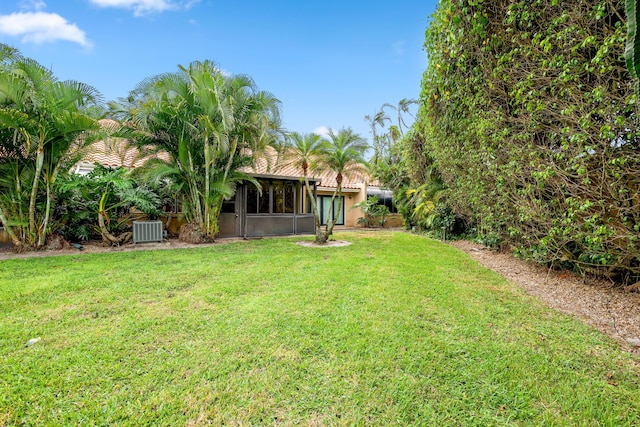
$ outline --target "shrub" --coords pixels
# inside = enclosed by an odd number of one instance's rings
[[[468,218],[477,225],[479,233],[492,244],[511,245],[540,262],[569,265],[581,271],[605,275],[624,281],[640,281],[640,141],[638,137],[637,97],[632,80],[627,73],[623,57],[625,39],[624,2],[601,0],[562,2],[555,0],[512,1],[464,1],[442,0],[425,35],[429,64],[423,82],[419,120],[422,124],[423,147],[433,158],[447,188],[447,201],[457,215]]]

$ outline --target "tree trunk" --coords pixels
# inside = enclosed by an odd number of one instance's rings
[[[40,177],[44,162],[44,149],[40,143],[38,148],[36,160],[36,165],[35,174],[32,186],[30,198],[29,209],[29,234],[28,238],[32,239],[36,236],[37,232],[35,221],[35,213],[36,205],[37,193],[39,182]]]
[[[327,241],[332,234],[336,223],[339,216],[341,212],[342,207],[342,203],[339,204],[337,211],[333,212],[332,219],[327,222],[325,229],[325,241]],[[339,180],[337,188],[333,195],[330,204],[332,210],[333,208],[336,197],[340,202],[341,194],[341,180]]]
[[[202,197],[203,199],[204,215],[203,220],[204,218],[203,230],[206,234],[210,234],[211,222],[211,210],[212,208],[211,203],[212,203],[211,199],[210,188],[211,184],[210,181],[211,163],[209,145],[209,138],[205,135],[203,151],[204,149],[204,157],[205,161],[204,166],[204,193]]]
[[[323,231],[321,227],[317,227],[316,229],[315,238],[315,243],[318,244],[326,244],[326,243],[328,239],[328,235],[324,232]]]
[[[10,237],[12,241],[14,252],[19,253],[24,251],[24,244],[17,236],[12,229],[8,224],[9,224],[8,220],[2,208],[0,208],[0,221],[3,225],[4,229]]]
[[[314,195],[310,187],[308,177],[305,169],[305,187],[312,206],[312,210],[314,214],[315,224],[316,225],[315,230],[315,243],[322,244],[326,243],[326,239],[322,233],[322,229],[319,211],[317,205]]]
[[[103,240],[103,243],[107,244],[111,246],[118,246],[123,243],[123,239],[115,236],[108,231],[105,224],[104,215],[100,212],[98,215],[98,220]]]
[[[50,214],[51,204],[51,188],[50,183],[48,179],[46,179],[46,202],[45,215],[42,226],[38,233],[39,234],[38,239],[37,248],[41,248],[45,244],[48,231],[48,226]]]

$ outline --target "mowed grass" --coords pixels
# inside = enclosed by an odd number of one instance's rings
[[[574,318],[549,310],[495,273],[483,268],[459,250],[426,238],[403,233],[341,233],[334,237],[354,242],[350,247],[306,248],[293,244],[297,239],[268,239],[185,250],[76,255],[0,262],[0,425],[270,425],[473,426],[511,425],[624,426],[640,425],[640,387],[638,361],[609,339]],[[36,336],[42,340],[29,347],[25,343]]]

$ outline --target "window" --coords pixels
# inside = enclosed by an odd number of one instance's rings
[[[260,181],[262,188],[262,194],[258,196],[258,213],[270,213],[270,188],[269,181],[264,180]]]
[[[295,183],[285,183],[284,188],[284,213],[295,213],[295,199],[294,201],[295,193]]]
[[[236,199],[236,195],[234,195],[228,200],[224,200],[221,209],[221,213],[234,213],[236,212],[235,205]]]
[[[284,213],[284,186],[283,182],[278,181],[273,183],[274,206],[273,213]]]
[[[344,225],[344,216],[345,206],[344,204],[345,200],[343,196],[334,200],[333,206],[331,206],[331,202],[332,196],[318,196],[317,202],[321,220],[321,224],[325,225],[328,221],[334,217],[334,213],[337,212],[339,206],[341,206],[340,213],[337,219],[336,225]]]
[[[291,214],[295,212],[295,194],[296,185],[292,182],[271,180],[259,180],[262,190],[262,195],[258,195],[258,190],[250,184],[247,188],[247,214],[255,214],[259,213],[264,214]]]
[[[163,199],[163,211],[169,213],[181,213],[183,212],[182,207],[182,203],[179,197],[175,196],[176,197]]]
[[[248,184],[247,189],[247,213],[256,213],[258,212],[257,203],[258,196],[258,192],[256,188],[251,184]]]
[[[268,180],[258,180],[262,190],[262,194],[260,194],[257,188],[252,184],[248,184],[247,189],[247,213],[251,214],[262,213],[269,213],[270,194],[269,189],[270,185]]]
[[[388,207],[390,213],[397,213],[397,208],[393,202],[393,193],[391,190],[381,189],[377,187],[369,187],[367,191],[367,198],[374,196],[378,197],[378,205],[383,205]]]

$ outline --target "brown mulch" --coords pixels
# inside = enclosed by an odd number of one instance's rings
[[[72,247],[59,250],[46,250],[27,252],[19,254],[13,253],[10,246],[4,246],[0,247],[0,261],[10,259],[54,256],[85,253],[100,253],[129,252],[143,250],[163,250],[187,248],[199,248],[245,240],[241,238],[220,238],[212,243],[195,244],[182,242],[177,239],[172,238],[161,242],[152,242],[135,244],[131,243],[119,246],[104,246],[101,241],[93,241],[82,243],[82,251]]]
[[[621,287],[604,280],[590,278],[586,279],[576,274],[564,271],[552,271],[542,266],[528,263],[507,253],[499,253],[468,241],[456,241],[449,244],[464,251],[481,264],[499,273],[507,279],[524,288],[527,293],[539,299],[549,307],[575,316],[604,333],[614,338],[635,354],[640,354],[640,294],[626,291]]]

